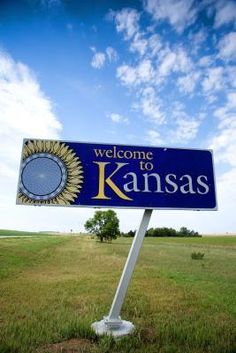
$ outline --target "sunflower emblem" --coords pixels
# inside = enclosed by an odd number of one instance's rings
[[[83,170],[80,159],[70,147],[64,143],[58,141],[40,140],[27,140],[23,147],[23,159],[20,174],[19,190],[17,198],[19,203],[28,204],[38,204],[71,205],[78,196],[82,187],[83,181]]]

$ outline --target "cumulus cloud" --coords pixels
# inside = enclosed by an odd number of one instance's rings
[[[106,54],[107,56],[109,61],[112,62],[117,61],[118,59],[118,54],[116,50],[112,47],[111,48],[110,46],[106,48]]]
[[[140,14],[137,10],[129,8],[125,8],[120,11],[114,12],[113,10],[111,13],[112,16],[109,16],[114,19],[116,27],[117,32],[120,32],[124,34],[124,39],[127,40],[131,39],[134,35],[139,29],[139,24]]]
[[[154,60],[145,56],[145,57],[140,60],[137,65],[133,66],[124,64],[117,68],[117,77],[120,79],[121,83],[127,86],[135,86],[146,83],[155,85],[157,84],[173,72],[178,73],[186,73],[190,71],[193,66],[192,62],[190,58],[182,47],[178,47],[172,50],[168,47],[167,47],[159,51],[159,54],[157,58],[159,61],[158,65],[154,66]]]
[[[236,118],[235,120],[236,112],[236,92],[229,92],[227,95],[227,100],[225,105],[214,110],[214,115],[218,120],[218,130],[212,139],[210,143],[210,147],[215,150],[216,154],[216,160],[225,162],[234,167],[236,167],[236,156],[235,152],[236,148],[236,138],[235,140],[236,132]]]
[[[183,144],[187,144],[190,140],[192,140],[196,137],[201,121],[196,119],[192,119],[184,117],[179,117],[176,121],[176,127],[171,133],[173,141],[180,142]]]
[[[96,52],[93,57],[91,61],[91,66],[96,69],[100,69],[104,66],[106,58],[105,54],[101,52]]]
[[[139,33],[136,33],[131,43],[130,50],[132,52],[138,52],[141,56],[145,54],[147,50],[148,46],[148,40],[144,38],[143,38],[142,34],[138,32]]]
[[[159,132],[155,130],[152,129],[147,131],[145,140],[146,140],[148,144],[155,146],[159,146],[163,144],[163,140]]]
[[[203,56],[200,58],[198,63],[200,67],[205,68],[203,67],[207,67],[213,64],[214,60],[214,57],[213,57],[209,55],[205,55],[207,56]]]
[[[187,75],[179,77],[177,81],[178,86],[181,92],[188,93],[192,93],[195,89],[197,83],[200,77],[200,72],[198,71],[193,71]]]
[[[223,59],[228,60],[232,60],[236,59],[236,32],[231,32],[227,34],[219,41],[218,45],[219,51],[219,56]]]
[[[205,77],[202,82],[202,87],[204,92],[208,94],[214,94],[215,92],[220,90],[224,88],[225,81],[224,76],[224,68],[220,66],[216,67],[210,68],[205,72]]]
[[[97,49],[94,47],[90,47],[91,50],[94,54],[91,61],[91,66],[96,69],[100,69],[103,68],[107,60],[110,62],[114,62],[118,60],[119,57],[117,52],[113,47],[109,46],[105,49],[105,52],[97,52]]]
[[[160,98],[156,95],[155,90],[151,87],[147,87],[141,91],[141,94],[139,103],[137,106],[145,116],[149,118],[152,122],[156,124],[160,124],[160,125],[164,123],[166,119],[165,115],[162,110],[162,106]]]
[[[206,41],[207,37],[207,31],[203,29],[200,29],[198,32],[194,33],[191,32],[188,37],[191,43],[191,50],[193,54],[197,54],[200,49],[201,49],[204,42]]]
[[[154,70],[151,61],[148,59],[144,59],[140,61],[138,65],[133,67],[128,65],[123,65],[117,68],[117,76],[124,85],[129,86],[136,86],[142,83],[146,83],[152,81],[152,80],[154,76]]]
[[[128,118],[117,113],[110,113],[112,114],[108,114],[108,116],[112,121],[112,122],[116,123],[120,123],[129,124],[129,120]]]
[[[163,45],[161,37],[156,33],[154,34],[152,34],[148,39],[148,54],[151,58],[155,57],[159,54],[160,50],[161,49]]]
[[[125,64],[120,66],[117,69],[117,78],[120,79],[121,83],[128,86],[137,85],[139,82],[137,75],[136,68]]]
[[[185,108],[185,106],[181,103],[177,101],[173,103],[172,110],[172,119],[174,124],[174,128],[171,129],[170,132],[169,136],[171,136],[171,140],[175,142],[181,142],[182,144],[186,144],[188,143],[196,137],[203,118],[202,116],[197,117],[199,118],[190,117],[188,113],[186,113]]]
[[[22,140],[25,137],[48,138],[58,138],[62,126],[55,115],[52,102],[50,100],[41,89],[38,81],[34,74],[29,67],[22,63],[14,61],[12,57],[4,52],[0,52],[0,133],[1,147],[0,154],[1,164],[0,173],[8,176],[17,174],[17,166],[19,162]]]
[[[54,223],[54,229],[61,229],[65,228],[65,212],[59,211],[55,209],[16,206],[15,203],[20,158],[23,138],[38,138],[59,139],[62,126],[55,114],[53,107],[53,103],[45,94],[41,89],[40,84],[35,75],[29,67],[23,63],[15,61],[11,56],[2,51],[0,53],[0,142],[1,146],[0,151],[0,208],[2,219],[1,226],[5,228],[27,229],[42,230],[42,225],[47,225],[47,229],[50,229]],[[12,215],[14,215],[14,222],[12,222]],[[67,224],[71,224],[69,217]],[[58,218],[58,212],[62,214]]]
[[[227,1],[223,2],[223,1],[217,4],[215,19],[214,25],[216,29],[224,25],[227,25],[232,22],[236,22],[236,3],[232,1]]]
[[[225,69],[227,75],[227,79],[229,86],[229,87],[233,88],[236,88],[236,66],[227,66]]]
[[[153,18],[157,21],[163,21],[165,20],[169,22],[171,26],[173,26],[176,31],[180,33],[188,26],[195,22],[197,13],[197,9],[194,6],[194,0],[168,0],[164,1],[160,0],[144,0],[143,2],[145,10],[152,15]]]
[[[130,58],[117,68],[116,75],[122,85],[127,87],[136,102],[135,107],[149,128],[145,131],[144,140],[153,145],[162,145],[166,138],[173,144],[187,145],[195,139],[201,146],[213,149],[219,165],[218,187],[223,211],[219,214],[230,222],[230,217],[226,218],[226,203],[231,200],[230,204],[232,209],[236,201],[235,187],[236,173],[236,118],[236,96],[234,92],[236,85],[236,67],[234,61],[236,57],[236,5],[234,1],[210,0],[199,2],[192,0],[142,0],[144,12],[137,13],[135,25],[127,27],[127,21],[115,22],[117,31],[124,34]],[[212,35],[210,40],[208,28],[203,20],[204,15],[214,24]],[[212,217],[217,227],[221,226],[217,216]],[[199,128],[205,119],[205,131]],[[226,173],[221,172],[226,165],[230,170]],[[181,101],[182,105],[175,105],[175,100]],[[206,134],[211,134],[211,139],[207,141]],[[187,28],[186,35],[184,40],[183,33]],[[209,104],[205,105],[204,97]],[[172,29],[176,30],[177,34],[173,33]]]
[[[184,49],[180,46],[175,49],[172,50],[167,47],[161,54],[162,57],[158,71],[160,76],[166,76],[172,73],[173,72],[178,72],[185,73],[191,70],[193,65],[192,66],[192,62],[190,58]]]

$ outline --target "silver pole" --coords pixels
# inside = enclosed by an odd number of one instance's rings
[[[139,254],[143,241],[150,219],[152,213],[152,209],[145,209],[142,220],[139,228],[135,236],[131,247],[129,253],[127,260],[114,297],[109,314],[101,320],[93,323],[92,327],[96,333],[100,335],[107,334],[111,335],[114,337],[121,337],[130,334],[135,329],[134,325],[130,322],[125,320],[121,320],[120,315],[121,308],[124,301],[134,268],[138,258]]]
[[[118,286],[116,292],[109,314],[106,321],[115,321],[120,319],[119,315],[120,315],[121,308],[130,282],[133,271],[138,258],[143,241],[150,219],[152,213],[152,209],[145,209],[142,220],[139,228],[134,238],[123,272]]]

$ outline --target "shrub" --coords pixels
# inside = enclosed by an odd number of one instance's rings
[[[202,260],[205,254],[200,252],[194,252],[191,254],[191,258],[195,260]]]

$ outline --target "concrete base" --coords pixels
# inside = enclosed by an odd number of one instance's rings
[[[91,326],[94,331],[99,335],[103,335],[105,334],[113,336],[115,338],[117,338],[131,334],[134,331],[135,327],[131,322],[119,319],[115,320],[108,320],[108,318],[104,317],[104,319],[100,321],[94,322]]]

